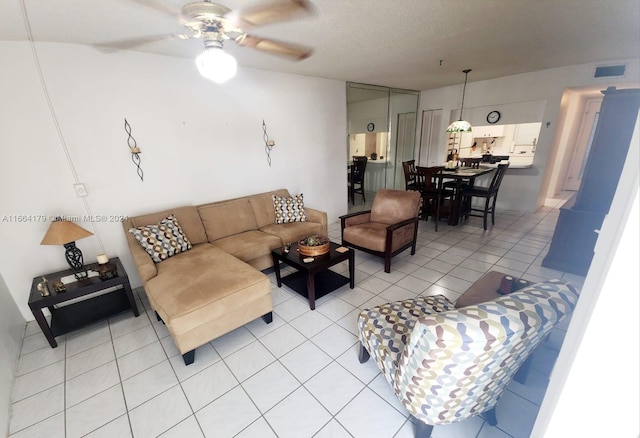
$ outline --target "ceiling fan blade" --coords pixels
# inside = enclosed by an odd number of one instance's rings
[[[173,39],[185,40],[191,38],[191,36],[182,34],[167,34],[165,35],[158,35],[113,41],[102,43],[93,44],[93,46],[103,51],[108,52],[131,49],[147,44]]]
[[[274,3],[262,5],[238,11],[232,11],[224,17],[239,27],[244,29],[279,22],[288,21],[303,15],[313,15],[315,12],[315,6],[309,0],[280,0]]]
[[[277,41],[243,34],[235,40],[240,46],[249,47],[268,53],[280,56],[291,58],[297,60],[302,60],[307,58],[311,55],[313,50],[307,47]]]

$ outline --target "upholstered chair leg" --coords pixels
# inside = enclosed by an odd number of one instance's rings
[[[390,273],[391,256],[389,252],[388,251],[385,255],[385,263],[384,272],[386,273]]]
[[[429,425],[419,420],[415,419],[416,423],[416,429],[415,438],[430,438],[433,429],[433,425]]]
[[[270,324],[273,320],[273,316],[272,312],[268,312],[268,313],[263,315],[262,317],[264,321],[268,324]]]
[[[157,321],[161,321],[164,325],[165,324],[161,317],[160,316],[157,312],[155,312],[157,320]]]
[[[185,365],[189,365],[193,363],[195,358],[195,349],[192,350],[182,355]]]
[[[494,407],[484,413],[484,415],[485,419],[490,426],[496,426],[497,424],[497,419],[496,415],[495,406]]]
[[[531,355],[527,357],[527,358],[522,364],[514,376],[514,380],[519,383],[523,385],[527,382],[526,381],[528,375],[532,360],[532,356]]]
[[[365,347],[361,344],[360,347],[358,359],[360,363],[364,363],[368,361],[370,357],[369,353],[368,352]]]

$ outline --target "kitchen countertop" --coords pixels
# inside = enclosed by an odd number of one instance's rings
[[[389,163],[389,161],[385,159],[379,160],[381,159],[375,160],[368,159],[367,162],[368,166],[370,164],[385,164]],[[347,164],[348,166],[352,165],[352,161],[348,161]]]
[[[534,154],[511,154],[508,161],[510,164],[510,169],[529,168],[533,167],[533,162]],[[496,167],[500,163],[506,163],[508,160],[502,160],[494,164],[487,162],[481,162],[480,164],[481,166]],[[474,155],[469,158],[482,158],[482,155]]]

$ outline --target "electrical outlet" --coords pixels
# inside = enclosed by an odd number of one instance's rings
[[[85,185],[82,183],[77,183],[79,184],[74,184],[74,188],[76,193],[78,197],[85,197],[88,195]]]

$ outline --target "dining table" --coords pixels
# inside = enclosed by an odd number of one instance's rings
[[[488,174],[495,171],[495,167],[481,166],[479,168],[465,167],[457,167],[453,169],[444,169],[432,176],[439,180],[437,186],[442,189],[445,181],[452,181],[455,183],[448,186],[454,189],[451,208],[448,220],[448,224],[454,226],[458,224],[460,218],[462,202],[462,188],[466,185],[473,186],[476,178],[480,176]]]

